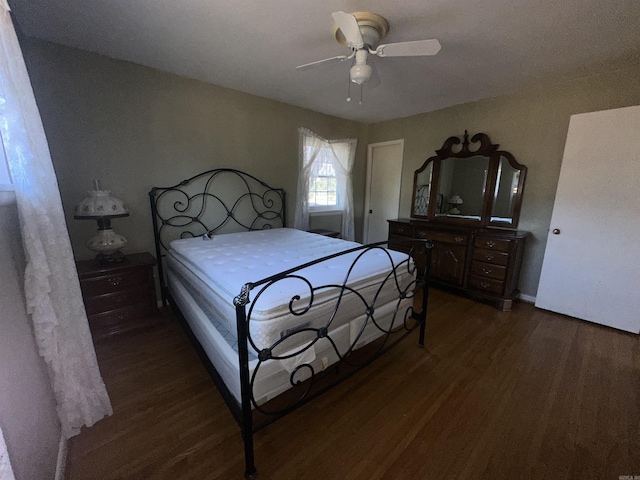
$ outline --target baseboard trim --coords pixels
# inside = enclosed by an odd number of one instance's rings
[[[65,480],[67,458],[68,446],[68,439],[62,434],[61,434],[58,451],[57,461],[55,475],[55,480]]]
[[[535,304],[536,300],[536,297],[528,295],[522,294],[522,292],[519,296],[519,298],[523,301],[528,303]]]

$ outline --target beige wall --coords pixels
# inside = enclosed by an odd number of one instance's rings
[[[96,222],[73,220],[73,208],[86,194],[93,179],[101,179],[103,186],[130,206],[130,217],[113,220],[112,227],[129,240],[124,252],[154,251],[148,192],[153,185],[168,186],[207,169],[222,167],[231,167],[246,171],[275,187],[284,187],[288,196],[288,224],[293,225],[298,159],[298,127],[306,127],[327,138],[358,137],[358,149],[354,172],[354,189],[356,220],[356,235],[361,239],[361,233],[366,163],[366,125],[336,118],[254,96],[165,73],[149,68],[29,38],[21,38],[21,44],[42,118],[58,180],[73,248],[77,258],[89,258],[93,256],[83,243],[95,233]]]
[[[25,308],[23,286],[24,257],[19,229],[18,214],[15,199],[9,200],[7,194],[0,193],[0,277],[2,281],[0,294],[0,421],[16,480],[54,479],[61,431],[52,390],[43,359],[39,356],[30,321]]]
[[[293,218],[297,170],[298,126],[304,126],[327,138],[357,137],[359,141],[354,176],[354,191],[357,241],[362,238],[367,143],[405,139],[400,216],[409,216],[413,172],[452,134],[484,132],[529,168],[519,228],[533,232],[528,241],[521,279],[521,292],[530,297],[535,297],[569,120],[571,114],[640,104],[640,66],[621,68],[563,83],[539,85],[511,95],[470,103],[416,116],[369,125],[344,120],[132,64],[41,41],[22,38],[21,42],[51,149],[75,255],[80,259],[92,256],[83,244],[95,231],[93,222],[72,220],[72,208],[85,194],[95,177],[131,206],[131,216],[113,221],[114,229],[129,238],[125,251],[153,251],[152,235],[147,193],[153,185],[168,185],[209,168],[232,167],[247,171],[273,185],[287,189],[290,226]],[[318,219],[315,227],[326,228],[325,219]]]
[[[570,116],[577,113],[602,110],[640,104],[640,66],[635,66],[584,77],[577,80],[529,88],[514,94],[461,105],[433,112],[371,125],[368,131],[368,139],[370,143],[403,138],[405,142],[400,215],[407,218],[410,214],[411,196],[414,171],[441,146],[446,138],[453,135],[461,136],[466,128],[470,134],[484,132],[503,149],[511,152],[519,162],[525,164],[528,169],[519,229],[531,231],[533,235],[528,238],[520,285],[523,294],[534,297],[536,293]],[[592,192],[596,195],[606,195],[606,192]]]

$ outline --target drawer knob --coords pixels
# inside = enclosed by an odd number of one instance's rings
[[[489,268],[484,268],[483,267],[482,272],[486,275],[490,274],[492,270]]]
[[[405,229],[401,227],[397,229],[398,233],[402,234],[403,232],[404,234]]]
[[[486,254],[485,257],[487,261],[492,261],[494,259],[494,255],[488,254]]]
[[[120,313],[122,314],[118,314],[117,317],[119,320],[123,320],[127,318],[128,316],[128,314],[126,313]]]
[[[489,288],[490,286],[490,284],[485,282],[480,282],[480,286],[485,289]]]
[[[455,236],[457,237],[454,237],[455,242],[458,243],[462,243],[464,241],[464,237],[460,236]]]
[[[114,297],[114,302],[117,303],[122,303],[126,300],[126,296],[124,295],[120,295],[116,297]]]
[[[490,248],[493,248],[495,246],[495,242],[491,240],[490,240],[486,242],[486,246]]]
[[[107,283],[112,286],[116,286],[120,285],[122,281],[122,277],[112,277],[107,280]]]

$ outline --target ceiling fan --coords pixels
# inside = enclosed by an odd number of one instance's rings
[[[435,39],[412,41],[379,45],[380,41],[386,36],[389,30],[389,24],[386,19],[379,15],[369,12],[361,12],[347,13],[339,11],[332,14],[335,23],[334,30],[334,35],[337,41],[351,49],[350,55],[340,55],[298,66],[296,70],[305,70],[326,64],[353,59],[353,64],[350,70],[350,81],[361,86],[367,82],[371,88],[379,83],[379,78],[374,66],[367,62],[369,54],[381,57],[416,56],[431,56],[437,54],[441,48],[439,41]],[[351,101],[348,96],[347,101]]]

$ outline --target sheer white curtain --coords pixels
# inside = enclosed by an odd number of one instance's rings
[[[353,204],[352,171],[355,159],[357,139],[327,140],[305,128],[299,128],[299,167],[297,187],[297,198],[295,214],[294,227],[301,230],[308,230],[310,210],[309,199],[309,189],[314,170],[318,168],[319,162],[328,160],[335,170],[338,187],[338,207],[342,212],[342,238],[353,241],[355,236]]]
[[[13,471],[4,439],[1,428],[0,430],[0,480],[15,480]]]
[[[0,0],[0,131],[14,185],[26,260],[25,281],[25,296],[39,350],[46,362],[55,397],[63,434],[67,437],[77,434],[83,425],[90,426],[103,417],[112,413],[112,407],[99,371],[80,291],[79,284],[56,178],[43,128],[27,72],[11,19],[7,0]]]

